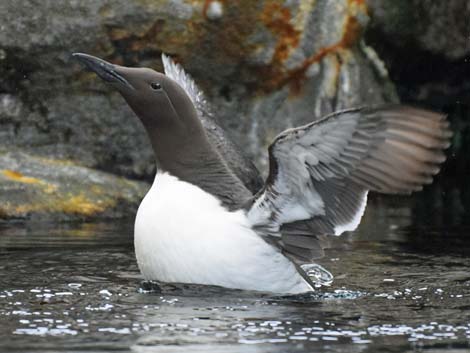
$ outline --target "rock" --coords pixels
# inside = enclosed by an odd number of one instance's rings
[[[410,54],[415,51],[426,51],[432,54],[437,54],[454,61],[470,55],[468,14],[470,13],[470,0],[449,0],[445,1],[425,0],[401,0],[397,1],[379,0],[367,0],[372,16],[370,31],[372,36],[379,37],[397,47],[409,50]]]
[[[0,107],[1,145],[10,148],[14,147],[46,157],[75,160],[86,166],[133,177],[150,179],[154,171],[153,155],[143,129],[120,97],[89,73],[83,73],[78,64],[71,60],[70,53],[78,51],[87,52],[119,64],[148,66],[161,70],[160,54],[165,51],[181,63],[207,93],[214,105],[221,124],[241,146],[263,166],[266,145],[284,128],[309,122],[335,109],[394,100],[396,96],[379,59],[360,39],[369,19],[363,0],[276,1],[245,0],[237,2],[199,0],[163,0],[43,1],[19,0],[0,2],[0,66],[2,102]]]
[[[450,113],[452,121],[467,120],[470,99],[469,82],[461,78],[470,76],[470,67],[467,62],[470,54],[470,46],[468,40],[468,20],[466,14],[470,13],[470,0],[451,0],[443,2],[426,0],[394,1],[377,0],[368,2],[372,20],[366,34],[366,41],[377,50],[384,60],[392,78],[396,85],[401,99],[405,102],[415,104]],[[457,114],[452,113],[457,110]]]
[[[470,210],[470,199],[466,193],[470,168],[468,158],[470,151],[470,81],[466,78],[470,77],[469,59],[470,55],[468,14],[470,13],[470,0],[460,0],[436,1],[430,0],[368,0],[371,22],[365,34],[366,41],[377,51],[385,63],[402,102],[442,112],[447,115],[454,133],[450,147],[446,152],[448,157],[446,162],[431,188],[425,188],[414,208],[416,224],[428,222],[431,218],[439,222],[457,223],[465,214],[464,209]]]
[[[153,154],[143,128],[120,96],[93,75],[84,71],[71,57],[72,52],[86,52],[122,65],[151,67],[161,71],[161,53],[165,52],[181,63],[205,92],[212,103],[220,125],[226,129],[236,143],[253,157],[262,170],[266,170],[266,147],[278,133],[286,128],[308,123],[334,110],[360,105],[398,100],[380,58],[361,40],[369,19],[364,0],[270,1],[246,0],[239,1],[181,0],[94,0],[0,1],[0,150],[4,151],[0,159],[1,212],[3,217],[41,216],[71,218],[127,215],[134,210],[147,185],[116,177],[93,169],[150,181],[155,171]]]
[[[150,185],[142,182],[131,181],[121,177],[79,166],[72,162],[35,157],[21,152],[0,153],[0,219],[29,219],[70,220],[81,219],[134,217],[137,207]]]

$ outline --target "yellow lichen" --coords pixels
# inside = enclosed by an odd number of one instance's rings
[[[47,194],[52,194],[56,192],[58,188],[56,185],[48,183],[44,183],[43,186],[43,192]]]
[[[99,186],[93,185],[90,189],[91,197],[87,197],[84,193],[74,194],[69,193],[62,195],[58,191],[58,186],[36,178],[26,176],[17,171],[9,170],[3,170],[2,173],[8,180],[20,183],[31,184],[40,186],[39,190],[42,190],[44,196],[40,196],[41,201],[19,204],[14,204],[7,202],[1,205],[0,210],[0,218],[6,215],[26,215],[32,213],[39,213],[58,212],[68,214],[73,214],[89,216],[104,212],[108,208],[115,206],[116,201],[111,199],[102,199],[98,197],[103,194],[103,190]]]
[[[113,200],[102,200],[94,201],[85,196],[85,195],[81,193],[77,195],[66,195],[62,197],[52,198],[44,202],[37,202],[25,204],[13,205],[10,203],[3,204],[0,208],[0,215],[12,215],[16,216],[21,215],[26,215],[32,213],[45,213],[54,212],[87,216],[92,216],[103,212],[107,209],[115,206],[116,202]]]
[[[89,216],[99,213],[103,212],[108,207],[110,202],[95,202],[89,199],[83,194],[78,194],[65,199],[58,202],[58,207],[60,211],[71,214],[79,214]]]
[[[12,181],[29,184],[40,184],[42,181],[36,178],[30,177],[25,176],[19,172],[11,170],[3,170],[3,175],[8,179]]]
[[[53,166],[65,167],[70,166],[74,167],[75,166],[81,166],[81,162],[77,160],[65,159],[54,159],[41,156],[36,156],[35,155],[34,160],[41,164],[45,164]],[[96,81],[96,74],[94,77],[90,76],[90,78],[94,78]]]
[[[292,19],[293,26],[300,32],[302,32],[307,25],[308,22],[312,13],[313,12],[316,5],[317,0],[304,0],[299,2],[299,7],[294,16]]]
[[[92,185],[90,189],[91,192],[97,195],[101,195],[103,194],[103,190],[100,186],[96,185]]]
[[[3,170],[2,173],[7,179],[11,181],[20,183],[37,185],[41,186],[44,193],[51,194],[57,191],[57,186],[40,179],[33,177],[28,177],[17,171],[9,170]]]

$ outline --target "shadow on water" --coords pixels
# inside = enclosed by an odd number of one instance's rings
[[[421,199],[373,198],[370,203],[362,224],[357,232],[333,239],[326,256],[319,263],[334,274],[335,280],[331,286],[319,288],[314,294],[292,297],[283,297],[204,286],[166,285],[156,289],[142,284],[132,249],[132,224],[0,224],[0,352],[13,350],[70,351],[199,352],[405,352],[417,350],[433,353],[444,352],[467,352],[470,346],[470,276],[467,252],[470,244],[466,225],[446,225],[443,220],[431,219],[426,223],[419,207],[427,199],[425,193]]]

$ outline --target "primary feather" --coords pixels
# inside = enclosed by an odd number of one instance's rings
[[[384,107],[351,109],[332,114],[320,120],[307,125],[285,131],[276,138],[269,148],[270,172],[264,189],[257,195],[247,214],[254,228],[266,236],[274,238],[277,245],[295,258],[308,262],[318,252],[320,236],[326,234],[339,235],[346,231],[352,231],[358,226],[366,205],[368,191],[387,193],[408,193],[421,189],[423,185],[432,182],[432,177],[439,171],[440,165],[445,159],[443,150],[449,146],[450,133],[448,123],[442,115],[414,108],[393,105]]]

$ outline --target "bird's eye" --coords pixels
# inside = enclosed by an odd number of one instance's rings
[[[152,82],[150,85],[152,89],[156,90],[160,90],[162,88],[160,83],[156,82]]]

